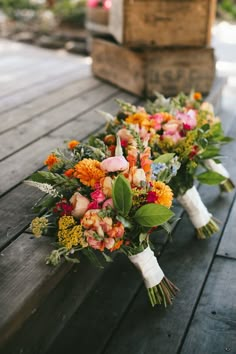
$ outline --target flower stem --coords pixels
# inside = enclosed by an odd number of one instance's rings
[[[205,225],[202,227],[198,229],[196,229],[197,233],[197,238],[200,239],[205,239],[209,238],[215,233],[219,231],[219,227],[217,223],[211,218],[207,225]]]
[[[224,182],[220,184],[220,188],[221,192],[231,192],[235,187],[235,186],[233,182],[230,178],[227,178]]]
[[[163,304],[165,308],[169,305],[173,304],[172,303],[173,298],[179,290],[176,286],[165,277],[164,277],[161,282],[157,285],[151,288],[147,289],[150,301],[152,306],[159,305]]]

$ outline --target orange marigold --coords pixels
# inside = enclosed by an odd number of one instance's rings
[[[169,208],[171,207],[173,199],[173,193],[170,187],[164,183],[160,181],[155,181],[151,183],[153,184],[152,191],[154,191],[156,193],[157,199],[155,202],[156,204],[160,204]]]
[[[71,168],[71,169],[66,170],[64,173],[64,175],[68,177],[69,178],[73,177],[74,171],[75,170]]]
[[[202,94],[199,92],[195,92],[193,97],[194,97],[195,100],[201,100],[202,98]]]
[[[60,161],[56,156],[55,154],[50,154],[44,162],[44,164],[48,166],[48,169],[51,169],[52,168],[54,164],[58,163]]]
[[[68,148],[72,150],[79,144],[80,144],[80,142],[76,140],[71,140],[73,141],[68,142],[67,147],[68,145]]]
[[[90,159],[84,159],[78,163],[75,167],[74,177],[80,179],[81,183],[82,183],[87,186],[92,186],[90,187],[94,188],[96,183],[100,182],[101,178],[105,178],[105,173],[100,167],[100,162],[96,160]]]

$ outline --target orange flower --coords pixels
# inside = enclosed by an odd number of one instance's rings
[[[115,245],[109,250],[112,252],[118,249],[122,246],[123,242],[123,240],[119,240],[119,241],[115,243]]]
[[[148,180],[149,180],[151,172],[151,167],[152,161],[150,159],[151,154],[151,150],[150,147],[146,147],[143,153],[140,154],[140,157],[141,167],[144,171],[146,175],[147,179]]]
[[[126,123],[133,124],[138,124],[140,128],[141,127],[151,128],[153,126],[153,122],[149,119],[149,115],[147,113],[143,112],[141,113],[136,113],[132,115],[129,116],[125,119]]]
[[[53,167],[53,165],[59,162],[60,161],[56,156],[55,154],[50,154],[44,162],[45,165],[47,165],[49,170]]]
[[[171,207],[173,199],[173,193],[170,187],[164,183],[160,181],[155,181],[151,183],[153,184],[152,191],[154,191],[156,193],[157,199],[155,202],[156,204],[160,204],[169,208]]]
[[[68,142],[67,147],[68,145],[68,148],[72,150],[79,144],[80,144],[80,142],[76,140],[71,140],[73,141]]]
[[[175,121],[175,117],[169,113],[167,112],[161,112],[160,114],[163,116],[164,122],[167,122],[174,119]]]
[[[75,167],[74,177],[78,178],[84,185],[94,188],[97,182],[101,182],[100,181],[104,176],[105,178],[105,172],[101,169],[99,161],[90,159],[84,159],[78,163]]]
[[[202,94],[199,92],[195,92],[193,96],[195,100],[201,100],[202,98]]]
[[[75,170],[71,168],[71,169],[66,170],[64,173],[64,175],[68,177],[69,178],[73,177],[74,171]]]

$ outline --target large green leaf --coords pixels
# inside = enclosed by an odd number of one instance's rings
[[[148,227],[152,227],[160,225],[164,223],[170,219],[174,214],[173,212],[166,207],[158,204],[151,203],[143,206],[136,211],[134,218],[136,222],[142,226]]]
[[[132,205],[132,194],[130,184],[128,180],[122,175],[119,175],[116,179],[113,186],[112,193],[112,197],[114,205],[117,210],[121,215],[126,216],[129,212]]]
[[[218,173],[213,171],[207,171],[209,172],[204,172],[196,176],[198,180],[202,183],[210,185],[215,185],[219,184],[224,181],[225,181],[226,177],[225,177]]]
[[[154,163],[167,163],[176,155],[173,153],[168,153],[164,154],[160,156],[154,160]]]

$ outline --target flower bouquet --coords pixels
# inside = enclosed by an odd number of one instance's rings
[[[126,159],[123,155],[119,137],[117,136],[114,156],[111,156],[111,149],[98,139],[93,141],[93,146],[75,141],[68,142],[68,148],[55,150],[45,161],[50,171],[37,171],[25,182],[47,193],[37,202],[35,210],[41,213],[42,217],[36,217],[31,223],[32,232],[36,237],[47,235],[54,238],[57,246],[47,258],[47,263],[57,265],[62,258],[74,262],[79,262],[78,253],[82,252],[92,260],[99,261],[97,256],[99,252],[109,261],[112,253],[121,252],[128,256],[130,260],[142,273],[152,306],[159,304],[166,306],[171,303],[177,289],[164,275],[150,247],[149,235],[151,231],[159,226],[168,229],[168,222],[173,216],[173,212],[169,209],[172,203],[173,195],[171,188],[162,181],[152,180],[152,162],[150,158],[150,148],[143,145],[139,140],[130,147]],[[166,175],[169,179],[174,173],[171,168]]]
[[[167,99],[161,95],[153,102],[148,102],[146,108],[134,106],[128,103],[121,101],[117,101],[120,105],[121,109],[115,118],[110,120],[106,127],[107,135],[102,136],[104,142],[109,145],[115,134],[119,135],[121,139],[121,143],[124,148],[129,145],[132,140],[132,132],[135,131],[142,141],[151,147],[153,161],[155,162],[158,157],[163,154],[170,157],[177,156],[181,165],[176,175],[169,182],[175,196],[187,212],[193,224],[196,229],[198,238],[203,239],[210,237],[213,233],[218,231],[218,226],[203,203],[194,183],[195,178],[202,183],[206,183],[211,185],[216,184],[225,183],[226,177],[217,171],[207,168],[207,163],[210,158],[214,158],[218,162],[221,144],[228,142],[230,138],[224,136],[221,124],[208,109],[202,108],[196,108],[197,102],[200,99],[195,92],[195,104],[190,106],[182,102],[186,96],[182,94],[172,99]],[[206,171],[197,173],[199,167],[203,167]],[[159,160],[158,169],[165,168]]]

